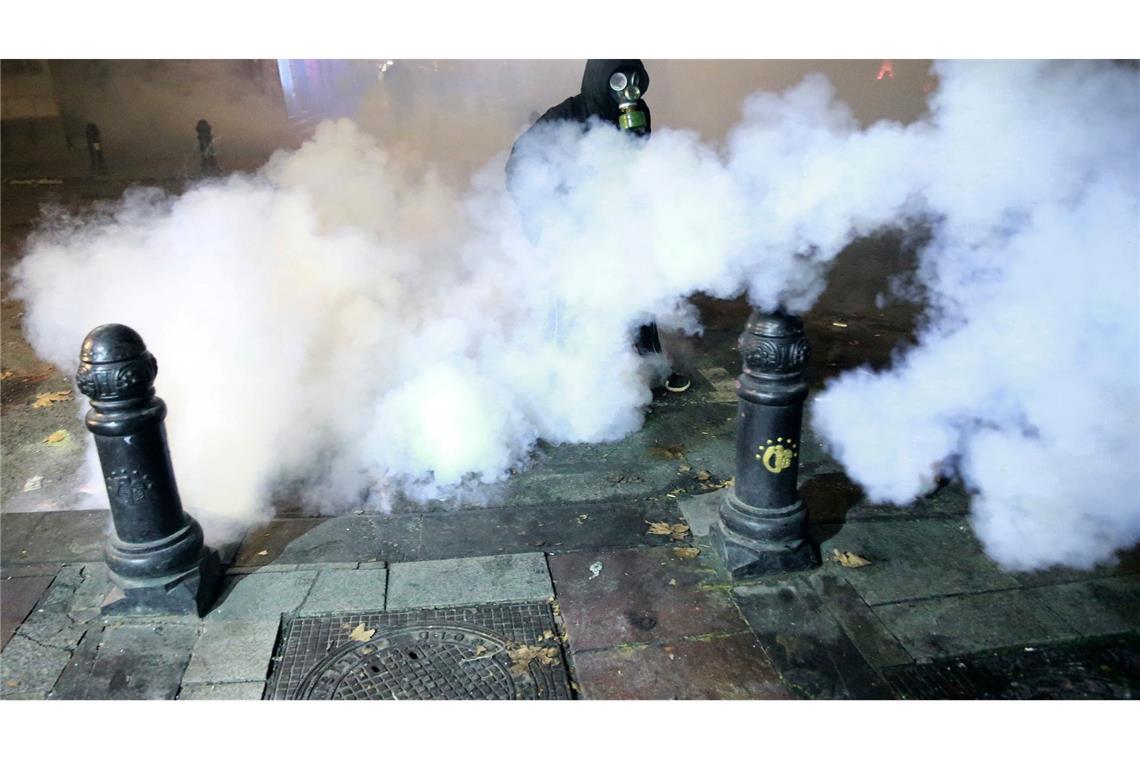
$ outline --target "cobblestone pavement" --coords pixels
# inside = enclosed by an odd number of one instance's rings
[[[678,347],[695,379],[691,392],[655,401],[643,430],[617,443],[540,448],[534,465],[484,495],[484,505],[399,503],[390,514],[305,515],[285,493],[276,501],[276,518],[220,550],[226,570],[214,607],[204,618],[106,617],[99,610],[110,584],[102,553],[110,518],[81,488],[86,438],[74,400],[34,409],[36,394],[71,389],[71,379],[34,357],[19,331],[20,302],[9,299],[8,270],[40,202],[48,192],[77,205],[122,188],[81,184],[4,189],[3,458],[0,565],[3,647],[0,659],[0,696],[9,699],[262,699],[280,664],[283,638],[294,621],[327,615],[375,615],[429,609],[460,610],[490,604],[547,604],[574,696],[587,699],[798,698],[1132,697],[1140,681],[1140,553],[1091,571],[1007,572],[985,557],[968,524],[968,495],[954,483],[902,510],[869,503],[804,427],[800,486],[822,555],[851,551],[871,560],[867,567],[847,568],[827,558],[820,569],[743,584],[732,584],[716,570],[707,541],[723,483],[733,475],[735,340],[748,311],[743,303],[697,299],[707,328],[703,337]],[[884,261],[883,277],[854,269],[805,321],[815,352],[809,371],[814,390],[841,370],[865,362],[884,364],[893,348],[909,340],[911,314],[879,311],[870,305],[893,259],[874,249],[857,253]],[[687,525],[678,537],[650,534],[647,522]],[[55,429],[69,430],[71,441],[60,448],[41,443]]]

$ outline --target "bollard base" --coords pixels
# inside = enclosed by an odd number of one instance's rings
[[[137,579],[125,578],[112,571],[110,575],[115,587],[104,600],[101,609],[103,615],[147,614],[204,616],[212,604],[221,574],[221,568],[218,555],[214,550],[206,549],[197,565],[187,571],[172,575],[150,579]]]
[[[710,539],[717,557],[726,569],[733,581],[747,580],[777,574],[809,570],[819,566],[820,562],[817,549],[805,540],[792,545],[759,541],[745,538],[714,524],[710,532]]]
[[[763,510],[744,504],[731,489],[726,495],[720,510],[718,522],[710,528],[710,540],[716,555],[734,581],[751,579],[774,574],[810,570],[820,565],[819,551],[806,537],[806,510],[799,500],[786,508],[775,510]]]

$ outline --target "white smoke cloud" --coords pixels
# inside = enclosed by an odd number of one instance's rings
[[[932,294],[934,317],[915,348],[886,373],[855,372],[841,377],[816,399],[814,420],[847,469],[873,499],[904,504],[929,489],[940,471],[957,472],[973,492],[972,522],[988,553],[1008,568],[1033,569],[1058,564],[1087,567],[1140,540],[1140,188],[1140,89],[1136,69],[1092,63],[1044,64],[943,64],[931,125],[922,125],[921,191],[928,209],[939,217],[934,242],[921,253],[920,279]]]
[[[850,473],[876,498],[905,502],[930,485],[932,472],[954,460],[973,489],[977,527],[993,556],[1012,566],[1087,563],[1137,539],[1135,474],[1137,422],[1127,400],[1136,378],[1135,272],[1135,158],[1135,72],[1103,65],[1002,64],[943,64],[933,117],[907,126],[883,121],[864,129],[823,76],[810,77],[783,95],[758,94],[745,101],[742,120],[722,146],[705,144],[697,133],[659,127],[645,144],[612,130],[551,127],[524,149],[513,200],[503,187],[502,153],[462,184],[364,133],[349,121],[328,122],[296,153],[280,153],[260,172],[201,185],[177,198],[133,193],[104,217],[54,226],[35,237],[16,274],[30,340],[42,357],[72,369],[85,331],[112,320],[136,327],[161,362],[157,388],[172,409],[167,424],[184,503],[199,518],[263,519],[269,489],[282,479],[306,479],[305,495],[318,507],[381,505],[396,490],[424,499],[504,478],[543,439],[553,443],[617,440],[641,426],[652,366],[632,349],[631,332],[650,317],[694,332],[700,328],[684,296],[700,290],[724,298],[744,292],[759,306],[807,310],[822,290],[828,263],[855,237],[915,215],[939,220],[920,275],[935,295],[935,315],[920,347],[888,375],[851,374],[819,398],[814,419]],[[1063,452],[1071,472],[1050,463]]]

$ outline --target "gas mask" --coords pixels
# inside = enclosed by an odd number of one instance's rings
[[[617,103],[620,113],[618,121],[619,128],[640,135],[646,134],[647,120],[645,114],[639,109],[637,104],[642,94],[642,90],[639,73],[635,71],[631,72],[617,71],[611,75],[609,82],[610,94]]]

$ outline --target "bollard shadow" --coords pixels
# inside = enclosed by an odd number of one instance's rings
[[[866,500],[863,490],[842,472],[829,472],[816,475],[799,484],[799,492],[806,505],[808,513],[808,521],[812,526],[812,533],[821,541],[825,541],[838,533],[847,519],[849,512]]]

